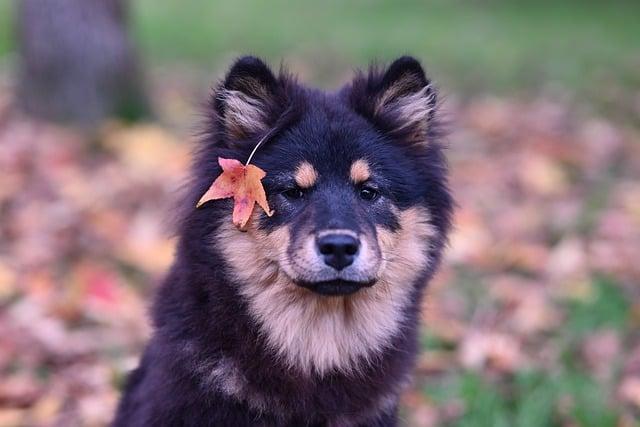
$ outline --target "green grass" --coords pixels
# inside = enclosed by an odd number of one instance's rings
[[[608,328],[623,332],[627,329],[630,322],[631,312],[631,302],[622,291],[620,287],[607,278],[599,277],[594,279],[594,289],[592,298],[586,301],[570,303],[568,307],[568,317],[565,328],[573,335],[579,337],[599,329]]]
[[[0,0],[0,59],[12,50],[14,43],[11,24],[12,9],[9,0]]]
[[[553,365],[547,368],[533,367],[526,368],[512,375],[503,374],[498,379],[493,375],[470,371],[459,368],[440,376],[429,377],[423,384],[423,393],[432,401],[441,405],[453,400],[460,402],[464,408],[463,414],[444,427],[488,427],[499,426],[530,427],[560,427],[566,425],[575,425],[583,427],[615,427],[617,423],[616,409],[611,400],[618,380],[620,357],[610,360],[612,378],[596,380],[582,360],[581,351],[583,340],[591,334],[604,330],[613,330],[621,336],[623,342],[633,334],[630,302],[616,282],[604,277],[594,277],[592,297],[586,300],[562,303],[566,317],[562,326],[545,338],[547,345],[556,346],[559,356]],[[422,346],[426,349],[451,350],[450,345],[439,341],[427,332],[423,335]],[[483,305],[486,296],[471,295],[469,299]],[[468,286],[459,282],[460,287],[466,291]]]
[[[637,68],[640,63],[640,45],[636,25],[640,10],[640,2],[589,3],[574,1],[557,2],[509,1],[468,2],[456,1],[404,1],[298,2],[243,0],[231,3],[190,0],[179,2],[156,2],[152,0],[140,0],[136,3],[137,33],[144,50],[153,58],[175,61],[196,61],[206,64],[215,64],[233,55],[248,52],[264,55],[275,62],[282,58],[298,60],[312,70],[311,77],[320,82],[330,81],[354,64],[364,65],[373,58],[387,60],[407,52],[423,58],[439,79],[462,90],[486,89],[501,90],[538,87],[543,84],[555,83],[578,90],[586,90],[602,81],[623,81],[631,84],[638,83]]]
[[[582,427],[616,427],[616,414],[607,399],[611,389],[596,382],[589,374],[567,365],[560,367],[553,373],[532,370],[520,372],[505,380],[498,382],[489,380],[478,373],[467,371],[448,375],[439,382],[431,382],[423,388],[425,395],[435,403],[442,404],[450,400],[460,401],[464,407],[463,415],[444,427],[562,427],[569,420]]]
[[[488,90],[493,91],[532,89],[555,83],[579,92],[601,91],[602,82],[614,82],[625,86],[640,85],[637,69],[640,64],[640,39],[637,35],[637,18],[640,14],[640,2],[522,1],[493,0],[480,2],[435,0],[428,2],[413,0],[393,2],[379,0],[342,2],[335,0],[319,2],[309,0],[297,2],[245,0],[229,1],[189,0],[173,1],[137,0],[132,3],[134,32],[145,56],[151,64],[184,63],[215,72],[235,55],[250,53],[262,55],[277,63],[283,58],[306,73],[308,78],[320,84],[333,83],[355,65],[364,65],[374,58],[388,60],[404,53],[410,53],[423,58],[436,78],[447,86],[462,91]],[[0,55],[12,48],[6,23],[9,13],[7,0],[0,0]]]
[[[560,427],[570,420],[582,427],[616,427],[616,416],[613,410],[608,406],[606,393],[594,380],[584,373],[562,370],[552,376],[541,372],[529,371],[516,374],[507,385],[492,382],[473,372],[465,372],[448,380],[444,388],[426,388],[425,393],[436,402],[442,402],[452,398],[461,400],[465,408],[464,415],[447,425],[458,427]]]

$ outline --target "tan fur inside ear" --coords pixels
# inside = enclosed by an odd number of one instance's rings
[[[389,107],[398,111],[401,118],[402,118],[401,127],[416,126],[420,132],[426,132],[429,118],[433,110],[432,104],[430,99],[430,95],[427,94],[429,87],[427,86],[417,92],[410,95],[401,97]]]
[[[376,115],[385,111],[385,106],[389,105],[405,94],[414,92],[412,88],[420,87],[420,83],[413,75],[407,74],[386,89],[379,98],[376,104],[375,111]]]
[[[258,99],[266,99],[269,95],[267,88],[257,80],[249,77],[239,78],[235,80],[235,87],[243,87],[243,92],[247,93]]]
[[[426,135],[429,123],[429,119],[433,111],[435,92],[430,90],[430,85],[424,87],[416,92],[411,92],[410,89],[416,86],[417,82],[412,77],[408,76],[387,89],[380,97],[377,102],[374,110],[376,114],[385,114],[394,112],[401,118],[398,122],[397,130],[403,130],[407,128],[415,128],[415,138],[420,139],[426,142]]]
[[[268,127],[266,120],[264,103],[258,98],[252,97],[242,92],[234,90],[223,90],[221,93],[225,103],[225,115],[224,119],[226,131],[234,138],[243,138],[252,134],[266,131]]]

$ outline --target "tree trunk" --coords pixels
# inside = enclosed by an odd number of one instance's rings
[[[133,120],[147,113],[148,105],[141,86],[141,80],[133,46],[127,35],[126,3],[122,0],[18,0],[18,15],[19,71],[18,104],[28,113],[51,120],[70,122],[86,126],[94,126],[106,117],[117,116]]]

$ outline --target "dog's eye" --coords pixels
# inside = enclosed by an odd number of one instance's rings
[[[360,196],[363,200],[369,201],[373,201],[377,198],[379,193],[374,188],[368,187],[362,187],[359,192]]]
[[[301,189],[296,187],[287,190],[282,193],[287,199],[294,200],[300,199],[305,196],[304,195],[304,191]]]

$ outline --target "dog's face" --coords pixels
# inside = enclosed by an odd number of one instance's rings
[[[413,255],[397,251],[409,251],[427,254],[435,240],[442,241],[447,228],[450,206],[444,174],[445,169],[434,129],[436,98],[435,93],[418,62],[411,58],[400,58],[383,72],[372,70],[368,75],[358,74],[354,81],[335,94],[327,94],[298,86],[290,77],[282,74],[277,77],[259,59],[247,57],[238,60],[217,90],[213,105],[215,112],[215,138],[205,157],[209,165],[209,182],[219,173],[213,156],[232,157],[244,162],[257,142],[267,134],[268,138],[258,150],[253,162],[268,173],[263,181],[270,206],[276,212],[270,218],[257,208],[245,236],[229,228],[224,236],[232,242],[236,239],[245,252],[248,248],[239,243],[251,240],[254,248],[243,255],[246,270],[257,268],[267,271],[275,269],[297,286],[325,295],[347,295],[375,285],[392,266],[393,260],[411,260]],[[230,222],[230,201],[207,202],[204,207],[229,212],[228,218],[220,220]],[[407,248],[400,239],[420,236],[425,240]],[[423,265],[409,266],[404,261],[404,268],[422,269]]]
[[[387,143],[367,121],[345,108],[324,106],[303,115],[297,123],[270,142],[272,150],[266,150],[262,165],[270,171],[264,181],[270,203],[276,214],[270,218],[264,216],[257,225],[269,236],[277,236],[277,239],[269,238],[271,253],[276,254],[279,266],[293,282],[320,294],[349,294],[376,283],[390,254],[385,252],[390,248],[381,241],[398,230],[401,199],[416,197],[402,190],[411,185],[410,179],[405,179],[401,169],[407,166],[401,154],[390,152]]]
[[[281,215],[277,218],[264,219],[263,224],[268,228],[277,229],[276,233],[288,236],[285,250],[271,249],[278,254],[277,263],[296,284],[322,294],[348,294],[358,291],[361,287],[374,285],[383,267],[384,254],[379,240],[384,234],[383,229],[392,230],[397,227],[397,207],[392,197],[393,193],[381,171],[374,171],[374,159],[357,149],[358,140],[367,141],[376,136],[367,133],[346,135],[325,123],[331,141],[306,141],[319,148],[314,155],[306,156],[291,167],[284,167],[264,183],[273,195],[270,200],[273,206]],[[304,140],[303,132],[299,128],[288,135],[286,144],[299,145],[296,140]]]
[[[358,132],[343,132],[340,128],[345,123],[318,123],[318,118],[310,116],[276,142],[291,147],[308,147],[296,156],[291,153],[277,153],[296,161],[289,166],[284,162],[273,166],[274,172],[265,183],[274,210],[280,214],[269,218],[263,218],[260,224],[268,235],[273,234],[284,237],[284,240],[272,240],[272,252],[278,254],[277,261],[280,267],[296,284],[322,294],[348,294],[375,284],[383,267],[385,256],[380,240],[386,230],[393,231],[398,226],[397,207],[392,186],[384,174],[384,165],[373,156],[358,149],[358,143],[371,146],[377,136],[366,128]],[[305,126],[325,126],[320,138],[306,137]]]

